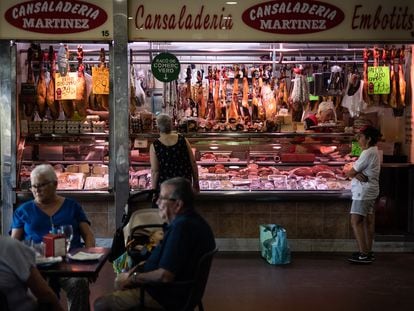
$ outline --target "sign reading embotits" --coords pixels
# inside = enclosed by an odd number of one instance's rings
[[[151,64],[152,73],[157,80],[164,82],[169,82],[173,81],[177,79],[180,72],[180,64],[178,58],[174,55],[170,53],[159,53],[153,60]]]

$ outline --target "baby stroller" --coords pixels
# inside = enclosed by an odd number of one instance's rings
[[[144,260],[150,255],[150,251],[154,243],[151,243],[151,237],[156,232],[162,231],[163,226],[163,222],[158,213],[158,209],[150,208],[152,196],[154,192],[153,190],[145,190],[138,193],[134,194],[129,198],[125,208],[121,226],[116,231],[113,240],[110,254],[108,258],[110,262],[114,262],[118,258],[127,252],[134,264],[136,264]]]

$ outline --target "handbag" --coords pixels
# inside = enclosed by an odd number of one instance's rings
[[[124,226],[120,227],[116,230],[113,238],[112,243],[111,249],[108,257],[108,261],[112,263],[113,262],[123,254],[126,252],[125,242],[124,238],[123,227]]]
[[[127,213],[124,213],[122,217],[122,225],[116,229],[112,241],[111,249],[109,254],[108,257],[108,261],[112,263],[123,254],[126,252],[125,239],[123,228],[125,227],[129,220],[129,217]]]
[[[278,265],[289,264],[291,261],[291,254],[290,249],[288,244],[287,235],[286,229],[279,225],[275,224],[265,224],[260,226],[260,245],[261,255],[269,264]]]

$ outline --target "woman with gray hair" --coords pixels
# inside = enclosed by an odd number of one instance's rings
[[[95,237],[90,227],[90,223],[82,208],[79,203],[72,199],[63,197],[57,194],[58,179],[53,167],[49,164],[42,164],[35,167],[31,173],[31,189],[34,199],[24,203],[14,211],[11,229],[11,236],[16,239],[21,240],[30,240],[36,243],[42,242],[44,236],[50,232],[64,225],[71,225],[73,229],[73,238],[70,244],[71,248],[78,248],[83,246],[81,240],[81,236],[86,247],[95,247]],[[57,279],[59,285],[66,293],[69,311],[76,311],[89,310],[89,284],[87,278],[62,278]]]
[[[156,119],[159,130],[160,137],[154,141],[150,148],[151,173],[152,183],[152,188],[158,192],[159,192],[161,183],[166,180],[176,177],[183,177],[188,179],[192,184],[195,191],[198,193],[199,189],[198,170],[194,155],[192,151],[191,146],[187,139],[181,135],[172,131],[173,127],[171,117],[166,114],[159,114]]]

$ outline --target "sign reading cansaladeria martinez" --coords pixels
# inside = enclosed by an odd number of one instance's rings
[[[0,0],[0,12],[2,17],[0,20],[0,39],[21,40],[31,40],[34,38],[37,40],[59,40],[63,39],[84,40],[111,40],[113,36],[113,5],[111,0],[90,0],[86,1],[70,0],[36,0],[26,1]]]
[[[324,0],[275,0],[271,1],[249,0],[227,2],[219,0],[200,1],[186,0],[153,0],[149,1],[131,0],[128,3],[129,40],[134,41],[144,40],[155,41],[271,41],[289,42],[296,41],[316,42],[341,41],[348,42],[387,41],[410,42],[414,41],[414,2],[408,0],[390,1],[366,0]]]

